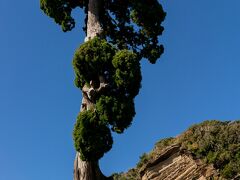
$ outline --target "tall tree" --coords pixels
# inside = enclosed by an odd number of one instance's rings
[[[154,64],[163,52],[163,47],[159,42],[159,37],[162,33],[164,29],[161,25],[166,15],[158,0],[40,0],[40,6],[44,13],[53,19],[57,24],[61,25],[63,32],[71,31],[75,26],[75,22],[71,14],[72,10],[79,7],[83,9],[86,15],[83,29],[86,34],[85,42],[77,49],[73,59],[73,64],[76,77],[75,80],[75,85],[82,90],[82,102],[79,114],[73,132],[73,136],[77,152],[74,164],[74,180],[97,180],[106,179],[99,169],[98,161],[104,154],[111,149],[113,141],[110,132],[123,133],[126,128],[130,126],[135,113],[134,102],[134,98],[138,93],[141,86],[141,74],[140,59],[147,59],[150,63]]]

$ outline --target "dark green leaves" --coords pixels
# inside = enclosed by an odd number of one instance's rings
[[[82,6],[84,2],[83,0],[40,0],[40,7],[44,12],[45,14],[54,19],[54,20],[57,24],[61,25],[62,29],[64,32],[72,30],[75,26],[75,22],[71,15],[72,10],[78,6]]]
[[[97,117],[95,112],[88,110],[90,111],[84,111],[80,113],[77,119],[73,133],[73,134],[75,145],[76,150],[80,152],[81,159],[84,160],[91,160],[95,161],[101,158],[104,154],[106,152],[110,150],[112,146],[113,141],[112,138],[111,133],[106,123],[100,121]]]
[[[115,45],[119,49],[126,49],[131,50],[139,55],[140,58],[144,58],[148,59],[151,63],[155,63],[158,58],[160,57],[163,52],[163,47],[159,41],[159,37],[162,33],[164,29],[161,23],[164,21],[166,14],[158,0],[102,0],[100,8],[99,6],[101,14],[99,18],[100,23],[103,29],[103,36],[110,42]],[[78,7],[84,8],[86,16],[87,15],[88,5],[88,0],[40,0],[40,5],[41,9],[45,12],[45,14],[54,19],[57,24],[61,25],[62,29],[64,32],[72,30],[75,26],[75,22],[71,14],[72,10]],[[87,18],[85,22],[87,22]]]
[[[134,103],[133,101],[135,96],[137,95],[141,86],[141,72],[139,60],[138,56],[134,53],[130,51],[126,50],[122,50],[118,51],[111,45],[104,40],[98,38],[94,38],[80,46],[80,47],[76,52],[73,60],[73,64],[76,76],[75,82],[77,87],[82,88],[85,83],[88,84],[92,80],[96,79],[100,76],[103,76],[109,85],[107,92],[98,95],[96,99],[96,110],[100,120],[101,121],[111,125],[112,130],[119,133],[123,132],[130,124],[135,114]]]
[[[117,45],[119,49],[128,49],[133,51],[138,54],[140,58],[144,58],[148,59],[151,63],[155,63],[160,56],[163,52],[163,46],[159,42],[159,37],[162,33],[164,29],[162,25],[161,25],[165,18],[166,14],[163,10],[162,6],[159,4],[158,0],[127,0],[123,1],[119,0],[105,0],[105,12],[103,16],[104,21],[102,21],[106,37],[110,38],[110,42]]]
[[[139,60],[136,54],[127,50],[122,50],[117,52],[113,59],[112,63],[114,68],[115,68],[115,73],[113,77],[117,87],[123,91],[125,95],[127,95],[130,97],[135,97],[138,93],[141,86],[141,80],[142,80]]]
[[[135,111],[133,99],[129,98],[125,98],[120,96],[101,96],[101,98],[97,101],[96,106],[96,110],[99,116],[100,121],[105,122],[106,122],[111,125],[111,129],[114,131],[118,133],[122,133],[127,127],[129,127],[135,114]]]
[[[104,40],[97,38],[97,37],[93,39],[88,41],[80,46],[80,47],[76,52],[74,56],[73,63],[74,68],[76,76],[75,83],[77,87],[82,88],[84,84],[85,83],[89,83],[91,79],[92,80],[97,79],[99,75],[104,75],[104,73],[110,71],[111,69],[111,62],[116,50],[115,48]]]
[[[110,129],[115,132],[120,133],[124,132],[124,130],[130,126],[135,115],[134,98],[138,93],[141,86],[141,72],[139,58],[136,53],[128,50],[118,50],[104,40],[102,40],[96,37],[80,46],[80,47],[76,52],[73,60],[73,64],[76,76],[75,82],[77,87],[82,88],[85,84],[89,84],[91,80],[95,80],[103,76],[108,86],[106,90],[97,94],[94,100],[95,106],[93,111],[84,111],[79,114],[77,122],[74,129],[74,138],[76,150],[80,152],[84,160],[92,160],[92,158],[97,159],[101,157],[110,147],[111,142],[110,137]],[[106,148],[102,147],[101,145],[108,147]]]
[[[99,76],[105,76],[105,78],[108,82],[110,84],[111,88],[108,94],[114,95],[115,94],[128,97],[129,98],[134,98],[138,93],[141,86],[141,70],[138,56],[134,53],[128,50],[119,50],[119,51],[107,42],[96,37],[80,46],[80,47],[76,52],[73,60],[73,64],[76,76],[75,83],[77,87],[82,88],[85,83],[89,84],[90,80],[98,79]]]

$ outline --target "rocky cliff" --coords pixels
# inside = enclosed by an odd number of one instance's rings
[[[115,174],[113,179],[120,180],[209,180],[223,180],[227,179],[240,180],[240,121],[229,122],[211,121],[206,121],[202,123],[191,127],[186,131],[177,137],[164,139],[155,144],[155,148],[149,153],[145,153],[140,157],[140,161],[137,165],[137,167],[132,169],[125,173]]]
[[[140,171],[140,176],[142,180],[150,180],[148,179],[157,180],[161,179],[172,180],[181,180],[203,179],[201,180],[207,179],[211,177],[213,177],[217,179],[219,176],[218,172],[211,165],[207,165],[199,160],[195,160],[189,152],[181,151],[179,146],[175,145],[177,146],[171,146],[167,148],[162,152],[160,154],[156,159],[146,164]]]

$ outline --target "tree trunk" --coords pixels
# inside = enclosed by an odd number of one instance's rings
[[[103,180],[107,179],[102,173],[99,168],[98,162],[87,161],[83,161],[81,160],[79,152],[77,152],[74,164],[74,180]]]
[[[85,39],[85,42],[95,37],[96,36],[100,36],[102,34],[103,30],[101,26],[100,20],[99,18],[100,16],[101,0],[89,0],[88,9],[87,29],[87,35]]]
[[[79,151],[78,153],[77,151],[74,163],[74,180],[103,180],[107,179],[102,173],[99,167],[98,162],[99,161],[85,161],[81,160]],[[102,30],[99,18],[99,13],[101,6],[101,0],[89,0],[88,9],[87,31],[87,35],[85,39],[85,42],[95,37],[96,36],[101,36],[103,30]],[[94,105],[90,98],[88,96],[87,91],[90,89],[86,87],[85,86],[82,90],[82,95],[83,95],[82,99],[82,103],[80,111],[83,111],[91,109]]]

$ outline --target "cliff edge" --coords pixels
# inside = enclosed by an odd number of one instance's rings
[[[193,126],[180,135],[174,138],[163,139],[156,143],[155,147],[151,152],[143,154],[140,158],[140,160],[136,167],[125,173],[114,174],[113,176],[115,180],[226,180],[240,180],[240,121],[227,121],[223,122],[214,120],[212,121],[207,121]]]

